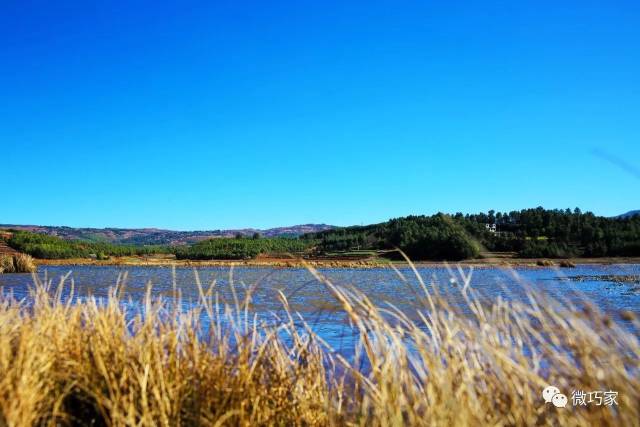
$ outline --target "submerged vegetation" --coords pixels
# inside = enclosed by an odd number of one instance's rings
[[[332,349],[313,333],[313,329],[288,308],[287,296],[280,294],[285,316],[275,319],[253,318],[250,299],[257,285],[235,289],[233,302],[221,300],[214,287],[199,287],[201,302],[188,310],[152,299],[150,291],[137,314],[119,297],[125,286],[118,284],[107,301],[88,298],[65,304],[62,282],[55,290],[51,283],[36,283],[28,306],[3,295],[0,302],[0,426],[71,425],[184,426],[221,425],[571,425],[636,426],[640,419],[640,345],[638,341],[638,319],[627,313],[624,326],[587,303],[580,309],[534,294],[526,303],[499,299],[486,304],[475,292],[469,276],[460,276],[460,289],[468,305],[463,309],[451,305],[434,286],[406,284],[416,306],[414,311],[400,311],[392,306],[378,306],[355,290],[338,286],[312,271],[326,287],[360,339],[353,349]],[[570,393],[582,390],[615,390],[617,403],[609,405],[572,406]],[[542,390],[551,384],[569,397],[569,406],[559,409],[543,400]],[[174,297],[179,299],[179,288],[176,283]]]
[[[584,213],[579,210],[548,210],[537,208],[504,213],[492,211],[473,215],[458,213],[454,215],[437,214],[432,216],[410,216],[391,220],[384,223],[335,229],[309,234],[303,237],[319,240],[319,250],[326,252],[339,250],[368,249],[384,250],[398,247],[414,259],[440,259],[457,260],[477,257],[480,248],[490,251],[512,251],[524,258],[545,257],[549,258],[619,256],[640,256],[640,215],[617,218],[598,217],[589,212]]]

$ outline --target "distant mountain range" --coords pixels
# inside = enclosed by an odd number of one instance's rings
[[[131,229],[111,228],[80,228],[61,226],[46,226],[24,225],[0,224],[0,229],[14,229],[46,234],[70,240],[81,240],[95,242],[104,242],[120,244],[149,245],[180,245],[193,243],[204,239],[226,237],[233,237],[237,235],[250,236],[257,232],[264,237],[274,237],[297,236],[307,233],[317,232],[334,228],[334,226],[323,224],[307,224],[267,229],[263,230],[251,228],[228,230],[191,231],[176,231],[152,228]]]
[[[617,218],[629,218],[638,215],[640,215],[640,210],[633,210],[621,215],[617,216]]]

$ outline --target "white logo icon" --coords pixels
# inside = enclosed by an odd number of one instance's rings
[[[560,392],[558,388],[554,386],[548,386],[543,390],[542,394],[546,403],[551,402],[555,407],[562,408],[566,407],[568,400],[566,396]]]
[[[548,403],[552,401],[553,396],[560,393],[560,391],[557,387],[551,386],[547,386],[543,391],[543,397],[546,403]]]
[[[564,394],[558,393],[553,396],[552,401],[553,405],[559,408],[563,408],[566,407],[568,401],[567,397]]]

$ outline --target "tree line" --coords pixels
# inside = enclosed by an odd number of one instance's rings
[[[297,238],[263,238],[257,233],[253,237],[217,238],[205,240],[189,246],[127,245],[67,240],[58,237],[24,231],[14,231],[7,244],[17,250],[39,258],[52,259],[144,255],[172,252],[179,259],[250,259],[262,254],[302,254],[312,250],[319,254],[356,250],[388,250],[399,248],[413,260],[459,260],[480,257],[482,251],[509,251],[525,258],[603,257],[608,256],[640,256],[640,215],[622,218],[606,218],[576,209],[549,209],[538,208],[515,211],[468,214],[457,213],[452,215],[440,213],[430,216],[407,216],[372,225],[345,227],[307,234]],[[386,256],[399,258],[398,252],[390,252]]]
[[[251,259],[261,254],[270,253],[270,254],[301,253],[310,247],[314,242],[308,239],[302,240],[295,238],[261,238],[257,233],[251,238],[247,238],[243,236],[239,235],[234,238],[215,238],[202,241],[190,246],[176,247],[175,254],[177,259],[210,260],[217,259],[230,260]]]
[[[98,258],[103,258],[111,256],[122,256],[145,255],[161,253],[172,253],[172,248],[165,246],[120,245],[98,242],[88,242],[73,240],[67,240],[54,236],[23,231],[12,231],[12,237],[6,242],[9,246],[19,251],[40,259],[54,259],[87,258],[91,256]]]
[[[196,243],[192,245],[178,246],[148,245],[124,245],[63,239],[59,237],[25,231],[12,231],[12,236],[6,243],[15,249],[40,259],[62,259],[95,257],[102,260],[111,256],[126,256],[160,254],[175,254],[177,259],[207,260],[211,259],[232,260],[249,259],[265,253],[276,254],[299,254],[307,250],[315,241],[307,239],[303,240],[296,238],[263,238],[256,232],[251,238],[238,235],[234,238],[213,238]]]
[[[432,216],[411,216],[394,219],[378,224],[340,228],[306,235],[302,238],[319,240],[317,248],[319,252],[342,251],[357,249],[402,249],[411,259],[458,260],[477,257],[481,251],[511,251],[522,257],[530,258],[545,257],[554,258],[575,257],[640,256],[640,216],[625,218],[610,218],[597,216],[590,212],[583,212],[579,209],[551,209],[538,208],[507,212],[490,211],[486,213],[449,215],[440,213]]]

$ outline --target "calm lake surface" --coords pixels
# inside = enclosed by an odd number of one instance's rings
[[[282,314],[282,307],[278,295],[280,289],[287,297],[292,310],[300,313],[316,332],[336,348],[352,344],[353,333],[345,316],[323,284],[319,283],[308,270],[259,267],[237,267],[232,270],[226,267],[205,267],[196,269],[205,290],[215,280],[215,289],[221,301],[234,302],[230,286],[232,280],[241,299],[246,289],[257,283],[253,296],[252,310],[267,321],[274,321],[274,314]],[[472,271],[471,287],[489,302],[500,296],[506,299],[523,299],[527,290],[542,292],[571,301],[589,300],[614,317],[623,309],[640,314],[640,283],[620,283],[607,276],[640,276],[640,264],[630,265],[583,265],[570,269],[546,268],[477,268]],[[106,297],[120,276],[127,272],[126,294],[134,306],[143,299],[148,283],[152,283],[152,294],[171,301],[174,277],[172,267],[96,266],[41,266],[38,271],[38,277],[53,279],[56,284],[61,276],[71,272],[65,290],[67,296],[71,278],[75,286],[75,297]],[[379,305],[389,302],[409,313],[414,311],[422,293],[414,274],[409,268],[399,268],[406,281],[402,280],[396,272],[389,268],[361,269],[327,269],[318,270],[335,284],[358,289]],[[460,291],[463,279],[453,265],[451,272],[444,267],[419,267],[418,270],[429,287],[432,281],[436,283],[441,293],[464,309]],[[0,287],[5,295],[9,294],[18,299],[29,300],[29,288],[34,283],[30,274],[6,274],[0,276]],[[182,293],[182,306],[187,308],[197,301],[199,293],[193,268],[176,268],[175,282]],[[469,267],[464,267],[463,272],[469,275]],[[581,280],[567,280],[578,276]]]

